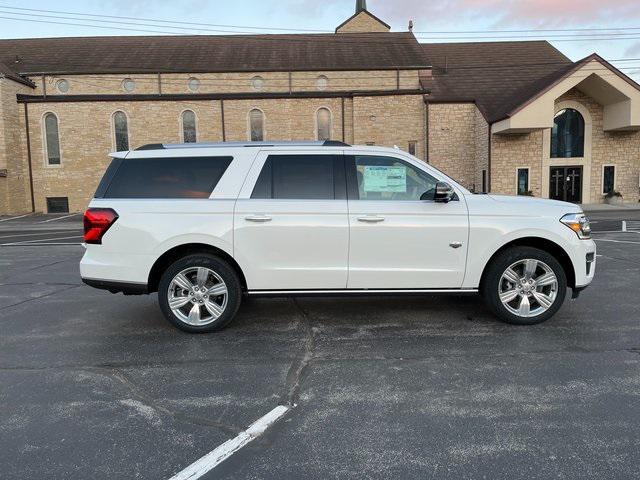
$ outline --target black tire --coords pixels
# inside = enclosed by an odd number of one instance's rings
[[[552,317],[561,307],[564,302],[567,291],[567,279],[563,268],[555,257],[545,251],[536,248],[523,246],[510,248],[502,252],[491,261],[485,273],[481,287],[481,293],[488,306],[499,319],[509,324],[522,325],[532,325],[541,323]],[[557,280],[557,287],[554,301],[548,309],[534,316],[528,317],[516,315],[505,306],[500,299],[499,289],[502,276],[511,265],[525,259],[531,259],[541,261],[553,271]],[[534,305],[538,302],[533,299]],[[517,297],[514,302],[518,301]]]
[[[158,288],[158,298],[160,307],[164,315],[169,322],[181,330],[191,333],[205,333],[218,331],[226,327],[234,318],[240,306],[242,297],[242,289],[240,281],[236,272],[228,263],[220,258],[209,254],[201,253],[186,256],[176,261],[167,268],[161,277]],[[212,271],[223,280],[227,288],[226,301],[226,306],[218,318],[204,325],[193,326],[187,323],[174,314],[169,305],[169,287],[175,276],[186,269],[204,267]],[[184,307],[188,308],[189,304]]]

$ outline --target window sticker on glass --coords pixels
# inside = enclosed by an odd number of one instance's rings
[[[364,192],[392,192],[407,193],[407,176],[406,167],[402,166],[364,166]]]

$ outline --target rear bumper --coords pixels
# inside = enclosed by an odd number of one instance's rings
[[[108,283],[141,285],[139,284],[147,284],[151,267],[157,258],[150,255],[130,254],[125,251],[119,252],[110,250],[104,245],[87,245],[85,252],[80,262],[80,274],[83,279]]]
[[[142,284],[113,281],[93,279],[86,278],[82,278],[83,283],[98,289],[107,290],[112,293],[122,293],[125,295],[143,295],[148,293],[148,284]]]

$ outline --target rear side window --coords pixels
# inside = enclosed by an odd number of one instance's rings
[[[342,156],[330,155],[271,155],[267,159],[252,193],[252,199],[276,199],[325,200],[342,199],[346,198],[346,189],[344,177],[344,162]]]
[[[233,157],[190,157],[186,158],[160,158],[126,159],[118,162],[114,161],[107,171],[96,193],[97,198],[101,193],[103,198],[156,198],[160,199],[171,198],[208,198],[232,161]],[[108,186],[103,185],[107,180],[111,177]]]

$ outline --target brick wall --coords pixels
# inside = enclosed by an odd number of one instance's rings
[[[487,173],[487,183],[489,174],[488,165],[489,152],[488,148],[489,144],[489,125],[480,111],[476,107],[475,116],[475,149],[474,162],[475,166],[474,179],[475,192],[482,192],[482,172],[484,169]]]
[[[157,74],[118,75],[98,74],[36,77],[32,78],[36,85],[36,90],[29,89],[33,95],[43,95],[46,90],[46,95],[62,95],[57,86],[58,80],[65,79],[69,85],[68,95],[95,94],[126,94],[121,84],[126,77],[135,81],[134,94],[172,94],[262,92],[315,91],[352,91],[375,90],[394,90],[398,88],[397,72],[386,70],[371,70],[369,71],[324,71],[302,72],[249,72],[211,73],[182,74],[178,73],[165,73],[158,78]],[[418,70],[401,70],[399,74],[400,78],[400,88],[420,88]],[[195,93],[188,88],[190,78],[195,78],[201,83]],[[252,82],[253,77],[261,77],[264,83],[260,89],[255,88]],[[318,82],[319,77],[326,77],[326,85]]]
[[[29,104],[30,128],[36,211],[46,211],[46,197],[68,196],[70,211],[79,211],[85,208],[110,160],[108,154],[114,150],[112,116],[115,111],[122,110],[127,114],[128,120],[130,149],[149,143],[180,143],[180,113],[186,109],[192,109],[197,115],[198,141],[218,141],[222,140],[221,127],[220,103],[213,101],[193,101],[188,102],[116,102]],[[54,112],[59,120],[61,166],[46,166],[43,136],[42,119],[46,112]]]
[[[28,105],[29,110],[36,211],[46,211],[46,197],[68,196],[70,211],[80,211],[85,208],[110,160],[108,155],[113,149],[112,114],[118,110],[124,111],[128,115],[130,148],[135,148],[146,143],[180,142],[180,113],[186,109],[194,110],[198,118],[198,141],[222,141],[221,101],[202,101],[187,101],[52,103],[33,103]],[[392,147],[396,145],[407,151],[409,141],[417,141],[417,155],[424,159],[424,106],[420,95],[380,97],[359,97],[345,100],[345,141],[360,143],[373,142],[377,145]],[[332,114],[332,139],[342,140],[342,99],[327,99],[229,100],[224,102],[226,141],[246,141],[248,137],[248,112],[255,107],[261,109],[265,116],[265,138],[283,140],[316,140],[315,114],[319,107],[329,108]],[[43,140],[42,119],[46,112],[53,112],[58,116],[61,148],[61,166],[46,166]]]
[[[0,79],[0,169],[7,169],[7,177],[0,177],[0,214],[7,213],[23,213],[31,210],[28,186],[28,167],[24,123],[24,107],[16,103],[16,93],[30,93],[31,88],[8,79]]]
[[[491,192],[500,194],[513,195],[517,194],[516,171],[518,167],[529,167],[529,188],[536,197],[541,197],[541,170],[543,134],[541,130],[525,134],[499,135],[492,135],[491,162]]]
[[[352,118],[353,138],[352,143],[357,144],[375,143],[375,145],[391,147],[396,146],[407,152],[409,141],[416,141],[416,157],[425,159],[425,122],[424,103],[421,95],[404,95],[406,96],[362,97],[354,97],[353,102]]]
[[[429,162],[467,188],[472,190],[474,183],[479,190],[481,185],[477,181],[479,166],[484,161],[487,141],[482,136],[486,123],[474,103],[449,103],[439,104],[429,104]]]
[[[84,209],[109,161],[107,154],[113,150],[112,113],[122,109],[128,116],[131,149],[147,143],[180,142],[180,113],[186,109],[192,109],[198,118],[198,141],[219,141],[223,140],[221,101],[214,100],[157,101],[34,103],[28,105],[36,203],[36,211],[46,210],[46,196],[69,196],[71,211]],[[259,100],[228,100],[224,102],[226,140],[248,140],[248,112],[255,107],[265,112],[265,139],[314,140],[316,136],[315,114],[319,107],[329,108],[332,113],[332,138],[338,140],[343,140],[353,144],[371,143],[408,150],[408,143],[415,140],[418,158],[425,158],[425,106],[421,95],[345,97],[343,118],[343,100],[339,98]],[[482,169],[488,165],[488,125],[474,103],[429,104],[429,155],[431,163],[467,187],[481,189]],[[30,210],[24,118],[24,106],[16,102],[15,93],[37,93],[28,87],[6,80],[0,80],[0,168],[8,168],[9,178],[0,178],[0,213],[17,213]],[[579,92],[573,91],[558,100],[578,100],[589,110],[593,123],[593,143],[590,190],[593,202],[601,200],[602,164],[616,164],[617,187],[627,201],[637,201],[640,164],[640,132],[605,133],[602,129],[602,107]],[[537,197],[542,194],[542,167],[545,148],[544,131],[529,134],[492,136],[491,189],[495,193],[516,194],[516,167],[530,168],[530,188]],[[328,90],[340,90],[358,85],[364,88],[396,88],[396,72],[335,72],[329,76]],[[45,166],[42,132],[42,116],[50,111],[58,115],[61,144],[62,166]],[[308,89],[316,80],[319,72],[292,73],[292,89]],[[407,71],[400,74],[402,88],[417,87],[417,73]],[[121,77],[116,81],[112,85],[102,93],[119,93]],[[283,77],[277,74],[266,79],[275,82]],[[179,88],[185,88],[189,76],[185,75]],[[214,88],[212,83],[202,88]]]
[[[226,141],[245,141],[249,139],[249,130],[248,115],[249,111],[255,108],[262,110],[264,114],[264,120],[265,140],[316,140],[316,113],[319,108],[328,108],[332,115],[331,139],[342,140],[342,117],[341,100],[338,98],[326,99],[244,100],[225,101],[225,119]]]

